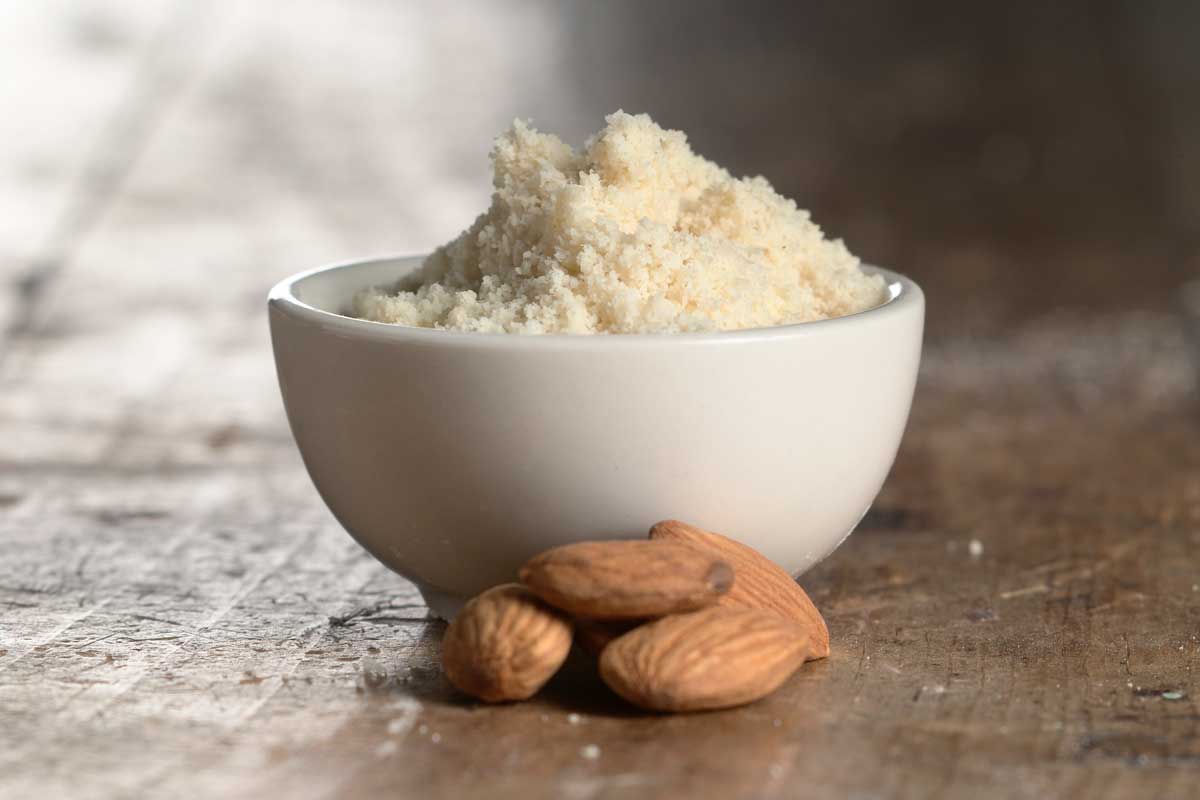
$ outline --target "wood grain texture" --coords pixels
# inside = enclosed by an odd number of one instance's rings
[[[622,85],[580,78],[588,47],[572,47],[589,14],[561,23],[550,3],[466,4],[440,16],[432,5],[308,0],[279,13],[271,3],[64,3],[0,28],[25,48],[41,84],[11,88],[15,113],[0,120],[0,278],[5,282],[0,363],[0,797],[330,797],[382,796],[435,798],[804,797],[1193,798],[1200,774],[1200,312],[1175,288],[1196,274],[1189,142],[1180,137],[1178,183],[1162,198],[1149,180],[1128,202],[1168,211],[1169,228],[1144,229],[1124,251],[1085,225],[1087,208],[1065,210],[1055,237],[1016,214],[991,237],[897,210],[921,235],[882,232],[870,208],[856,221],[817,168],[770,156],[758,169],[808,187],[880,253],[899,240],[936,311],[910,427],[889,483],[856,534],[803,580],[830,625],[832,656],[805,666],[776,694],[746,709],[683,717],[638,715],[611,696],[580,657],[529,704],[487,709],[452,691],[438,670],[440,623],[430,621],[412,586],[371,560],[336,526],[310,485],[285,427],[272,371],[261,302],[274,279],[324,261],[376,251],[416,251],[456,233],[487,200],[486,139],[517,112],[581,134]],[[903,159],[872,150],[910,180],[901,162],[948,164],[899,132]],[[1193,131],[1193,107],[1179,104],[1151,130]],[[1101,192],[1103,220],[1115,220],[1120,187]],[[907,80],[942,99],[930,74],[914,67]],[[511,52],[515,35],[540,36],[546,47]],[[731,46],[750,47],[741,20],[726,27]],[[24,276],[43,274],[48,252],[55,267],[32,295]],[[764,132],[746,152],[781,153]],[[825,97],[822,77],[794,86]],[[1172,67],[1170,86],[1186,87],[1187,70]],[[1089,275],[1081,300],[1062,289]],[[667,85],[647,81],[644,100]]]

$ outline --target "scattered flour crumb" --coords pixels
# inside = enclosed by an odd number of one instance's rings
[[[581,723],[582,719],[580,715],[576,713],[570,713],[567,717],[568,724],[573,725],[577,725]]]
[[[968,552],[972,558],[977,558],[981,557],[984,551],[983,544],[977,539],[971,539],[968,545]]]
[[[597,760],[602,752],[599,746],[595,744],[588,744],[581,748],[579,752],[580,756],[589,760]]]
[[[386,740],[375,747],[375,754],[379,757],[387,757],[398,751],[398,744],[393,740]]]
[[[427,725],[421,724],[418,728],[418,734],[423,736],[427,734],[429,729]]]
[[[838,317],[872,308],[885,300],[884,279],[866,273],[840,240],[827,240],[808,213],[780,194],[762,177],[735,179],[725,169],[693,153],[683,132],[661,129],[647,116],[617,111],[580,152],[519,120],[496,140],[492,153],[494,191],[490,208],[457,238],[433,252],[418,271],[392,286],[367,289],[355,297],[353,315],[378,322],[466,331],[531,334],[670,333],[758,328]]]
[[[780,719],[774,719],[772,722],[772,726],[776,728],[778,728],[782,726],[782,720]]]
[[[388,676],[387,669],[380,663],[376,660],[368,657],[361,662],[361,670],[364,684],[370,688],[378,688],[386,684]]]
[[[435,744],[441,743],[442,738],[440,733],[435,732],[430,735],[430,741]]]

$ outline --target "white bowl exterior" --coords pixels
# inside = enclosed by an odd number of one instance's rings
[[[909,412],[920,356],[924,303],[919,287],[898,275],[880,271],[902,287],[899,297],[884,307],[838,320],[731,334],[579,337],[472,334],[397,327],[340,317],[317,309],[343,310],[356,290],[393,280],[420,259],[392,259],[323,270],[280,284],[270,299],[270,322],[280,385],[291,426],[310,475],[328,506],[347,530],[382,562],[430,591],[460,598],[513,578],[520,563],[541,550],[576,540],[643,536],[652,522],[674,517],[735,536],[798,575],[835,549],[870,506],[891,467]]]

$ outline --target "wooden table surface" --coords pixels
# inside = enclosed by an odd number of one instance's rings
[[[430,619],[411,585],[373,561],[338,528],[309,483],[288,433],[275,386],[263,312],[266,287],[285,274],[343,256],[420,250],[455,233],[487,201],[486,142],[512,114],[555,109],[570,132],[599,124],[552,68],[568,46],[544,29],[541,3],[438,15],[422,4],[297,2],[281,17],[275,4],[126,2],[8,3],[0,13],[0,279],[0,489],[0,797],[565,797],[1196,797],[1200,773],[1200,290],[1178,290],[1200,260],[1156,268],[1150,256],[1066,241],[1046,250],[1095,278],[1087,306],[1033,301],[1037,268],[1004,279],[1005,256],[948,242],[911,271],[928,286],[932,319],[912,421],[891,479],[858,532],[802,581],[830,621],[833,656],[807,666],[770,699],[737,711],[685,716],[637,715],[607,694],[584,659],[575,661],[532,703],[479,707],[452,692],[437,669],[442,623]],[[462,35],[503,69],[445,57]],[[508,56],[495,32],[558,44]]]

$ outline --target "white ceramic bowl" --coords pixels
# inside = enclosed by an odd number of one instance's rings
[[[462,600],[494,584],[512,580],[520,563],[543,549],[577,540],[644,536],[652,522],[675,517],[741,539],[798,575],[837,548],[870,506],[893,463],[911,405],[921,346],[925,300],[919,286],[900,275],[879,269],[889,283],[890,300],[876,309],[832,320],[727,333],[670,335],[532,336],[454,332],[388,325],[343,316],[356,291],[390,282],[421,263],[417,257],[347,263],[296,275],[275,286],[269,297],[269,316],[278,376],[291,428],[314,484],[340,523],[376,558],[417,584],[435,613],[451,617]]]

